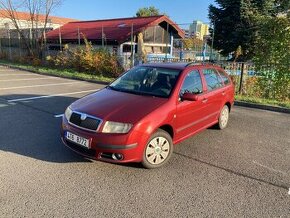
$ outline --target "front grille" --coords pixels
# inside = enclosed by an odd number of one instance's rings
[[[89,116],[85,116],[87,117],[83,120],[81,118],[82,114],[77,112],[73,112],[70,118],[69,122],[79,127],[90,130],[96,131],[98,128],[101,122],[101,120],[100,119]]]

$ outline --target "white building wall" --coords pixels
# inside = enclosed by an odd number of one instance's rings
[[[0,29],[15,29],[15,27],[12,21],[8,18],[0,18]],[[27,29],[32,28],[32,25],[30,21],[22,20],[18,20],[18,25],[20,29]],[[48,22],[46,28],[50,28],[55,29],[60,27],[61,25],[62,24],[57,24]],[[41,22],[36,23],[38,24],[34,23],[34,28],[44,28],[44,24],[45,23]]]

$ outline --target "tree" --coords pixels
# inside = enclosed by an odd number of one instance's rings
[[[228,55],[236,51],[240,45],[244,52],[244,58],[249,58],[252,56],[253,50],[252,46],[254,42],[254,37],[255,25],[251,18],[243,14],[243,11],[249,11],[250,5],[248,4],[242,4],[242,0],[215,0],[220,7],[216,7],[212,5],[209,6],[209,17],[211,21],[215,26],[214,31],[214,48],[221,51],[222,55]],[[211,35],[213,34],[211,29]]]
[[[10,20],[13,27],[12,28],[16,30],[21,40],[24,44],[27,50],[29,55],[35,57],[36,55],[40,55],[42,50],[44,46],[44,40],[39,40],[39,38],[44,36],[47,26],[49,20],[49,16],[54,9],[61,3],[61,0],[4,0],[0,0],[0,7],[2,10],[2,15]],[[29,13],[29,17],[24,28],[22,23],[20,22],[18,16],[17,11],[24,11]],[[29,34],[27,34],[27,29],[29,29]]]
[[[257,71],[263,76],[258,85],[265,90],[264,97],[269,98],[280,100],[284,100],[289,101],[290,99],[290,18],[285,16],[279,16],[277,17],[265,17],[259,21],[263,23],[257,35],[257,42],[259,46],[256,47],[254,62],[257,68]]]
[[[192,37],[190,38],[186,38],[182,40],[184,48],[187,49],[193,49],[197,46],[198,47],[202,47],[204,43],[203,42],[203,41],[196,37]]]
[[[212,23],[215,27],[214,48],[221,51],[222,54],[227,55],[235,52],[240,45],[243,51],[243,55],[239,58],[246,60],[252,58],[255,52],[255,46],[257,42],[257,31],[259,30],[260,18],[266,16],[274,17],[282,13],[289,11],[290,1],[288,0],[216,0],[218,7],[211,5],[209,7],[209,17]],[[211,29],[211,35],[213,35],[213,29]]]
[[[147,7],[139,8],[137,12],[136,11],[136,16],[139,17],[152,16],[156,16],[160,15],[159,9],[158,9],[153,6],[149,6],[151,7]]]

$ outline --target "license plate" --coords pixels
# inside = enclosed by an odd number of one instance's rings
[[[76,135],[70,132],[66,132],[66,139],[67,139],[75,143],[84,147],[88,148],[90,147],[90,143],[89,139],[87,139],[83,137]]]

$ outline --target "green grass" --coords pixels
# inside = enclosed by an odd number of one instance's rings
[[[278,106],[288,108],[290,108],[290,101],[280,101],[269,99],[267,99],[252,97],[240,95],[236,95],[235,98],[236,100],[245,102],[254,103],[265,105]]]
[[[24,70],[28,70],[36,72],[40,74],[43,74],[56,76],[68,78],[84,80],[98,82],[104,82],[108,83],[113,81],[114,79],[115,78],[105,77],[101,75],[94,75],[86,73],[80,72],[70,69],[59,69],[42,66],[34,66],[26,64],[16,63],[11,62],[4,60],[0,60],[0,64],[6,65],[23,69]]]

